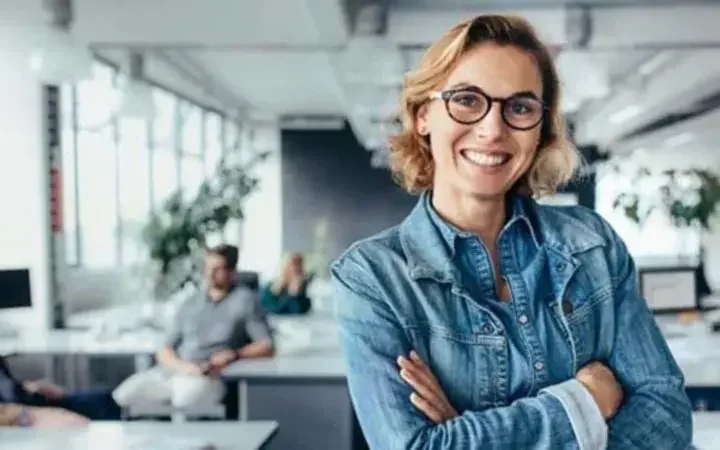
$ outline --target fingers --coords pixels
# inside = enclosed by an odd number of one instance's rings
[[[399,372],[401,376],[420,397],[427,400],[431,403],[436,405],[441,404],[442,399],[439,395],[427,381],[418,377],[416,373],[412,373],[404,369]]]
[[[401,356],[398,361],[401,368],[409,372],[416,378],[435,390],[440,390],[440,386],[437,380],[424,362],[419,357],[416,352],[412,351],[410,354],[410,359]]]
[[[410,397],[411,403],[417,408],[421,411],[432,421],[437,424],[443,423],[443,414],[435,407],[429,402],[417,394],[413,392]]]
[[[409,359],[402,356],[398,357],[398,363],[401,368],[400,375],[414,391],[410,398],[411,402],[419,409],[426,414],[428,418],[437,423],[447,420],[456,416],[457,414],[452,406],[449,402],[437,379],[429,368],[420,358],[415,352],[411,352]]]

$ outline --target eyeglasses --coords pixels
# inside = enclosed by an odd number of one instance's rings
[[[503,121],[511,128],[522,131],[531,129],[537,126],[543,119],[547,110],[546,105],[540,100],[528,94],[521,93],[505,98],[492,97],[476,87],[472,86],[432,92],[430,98],[443,100],[448,114],[452,119],[461,124],[469,125],[477,123],[487,116],[495,102],[500,103]]]

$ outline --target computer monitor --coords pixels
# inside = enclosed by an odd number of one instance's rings
[[[0,269],[0,309],[5,309],[26,308],[32,306],[31,294],[30,273],[29,269]]]

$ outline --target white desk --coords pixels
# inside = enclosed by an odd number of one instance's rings
[[[57,355],[72,354],[101,355],[119,355],[152,354],[158,349],[162,342],[162,337],[160,333],[147,331],[131,332],[115,335],[101,336],[91,331],[81,330],[29,330],[20,333],[16,338],[0,338],[0,355],[16,353],[27,354],[50,354]]]
[[[40,355],[46,357],[46,371],[54,380],[73,388],[88,385],[89,358],[100,356],[133,356],[136,372],[149,368],[152,362],[152,356],[162,344],[163,337],[161,333],[150,331],[127,332],[120,334],[103,336],[89,330],[26,330],[14,338],[0,338],[0,356],[15,355]],[[62,369],[58,365],[56,356],[62,356]]]
[[[679,324],[674,316],[658,316],[656,320],[665,334],[668,345],[673,355],[685,376],[686,385],[696,387],[720,387],[720,333],[711,333],[708,319],[691,324]],[[706,318],[717,316],[716,312],[706,313]]]
[[[200,450],[202,445],[213,444],[217,450],[257,450],[263,448],[276,432],[278,425],[275,421],[241,423],[233,422],[200,422],[176,424],[155,422],[93,423],[86,428],[41,429],[25,428],[0,428],[0,442],[3,448],[15,450],[82,450],[92,449],[115,450],[150,450],[164,448],[181,450]]]
[[[278,435],[269,446],[269,450],[292,448],[296,450],[310,450],[330,448],[337,450],[351,450],[356,436],[355,421],[346,380],[346,369],[340,346],[337,326],[331,315],[321,312],[302,317],[271,317],[270,321],[276,332],[276,355],[271,359],[261,359],[240,361],[228,367],[223,373],[223,378],[238,383],[239,416],[241,420],[277,420],[281,426]]]
[[[693,443],[699,450],[713,450],[719,448],[720,436],[720,412],[698,412],[693,414]]]

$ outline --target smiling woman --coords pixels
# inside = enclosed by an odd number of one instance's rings
[[[352,245],[332,266],[334,294],[351,395],[364,432],[372,448],[594,449],[601,448],[686,449],[691,440],[691,408],[684,391],[684,380],[637,288],[636,269],[621,239],[599,215],[580,206],[540,206],[534,198],[553,193],[573,176],[580,159],[566,138],[561,112],[559,82],[549,54],[525,20],[487,14],[456,25],[427,51],[416,70],[406,75],[401,102],[403,130],[390,141],[391,165],[399,182],[409,191],[422,194],[415,208],[402,224]]]

